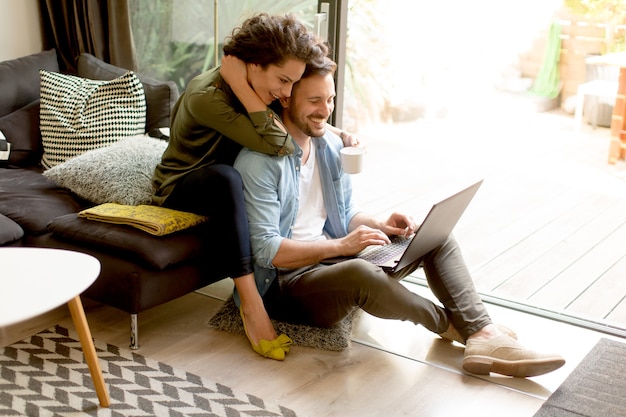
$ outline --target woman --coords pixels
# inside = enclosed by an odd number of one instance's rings
[[[173,109],[169,144],[153,176],[155,191],[153,198],[154,204],[211,217],[211,233],[219,247],[224,274],[233,278],[240,301],[240,310],[247,336],[254,350],[265,357],[282,360],[291,342],[286,335],[277,336],[255,284],[247,220],[243,198],[241,179],[232,165],[240,149],[244,146],[258,152],[274,155],[292,154],[294,150],[293,144],[279,118],[269,107],[274,100],[289,97],[293,84],[299,80],[307,64],[317,64],[328,54],[328,48],[310,32],[293,15],[273,16],[262,13],[248,19],[232,33],[224,47],[224,56],[221,66],[200,75],[191,81]]]

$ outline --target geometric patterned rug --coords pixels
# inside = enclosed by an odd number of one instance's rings
[[[87,365],[84,360],[77,334],[62,327],[56,326],[29,338],[0,349],[0,416],[9,416],[211,416],[236,417],[240,416],[295,417],[296,413],[292,410],[263,400],[253,395],[238,392],[231,388],[118,347],[94,340],[97,353],[111,399],[110,408],[100,408]]]

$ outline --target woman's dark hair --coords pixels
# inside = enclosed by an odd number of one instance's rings
[[[223,50],[225,55],[232,55],[246,62],[260,65],[264,68],[271,64],[282,65],[287,59],[292,58],[305,62],[306,64],[321,65],[323,59],[328,53],[328,47],[312,33],[292,14],[281,16],[272,16],[265,13],[259,13],[244,21],[242,25],[234,29],[232,33],[226,40]]]

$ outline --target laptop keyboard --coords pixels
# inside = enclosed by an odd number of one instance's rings
[[[376,247],[360,255],[359,258],[366,260],[374,264],[382,264],[392,258],[402,254],[411,241],[412,237],[395,236],[390,239],[392,243],[382,246]]]

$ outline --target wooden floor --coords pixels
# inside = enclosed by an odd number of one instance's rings
[[[481,415],[487,417],[531,417],[584,357],[603,334],[551,320],[488,304],[493,320],[513,328],[526,346],[545,351],[558,352],[566,358],[566,366],[546,375],[525,379],[494,376],[480,377],[465,374],[461,367],[463,346],[443,342],[439,337],[410,323],[377,319],[365,314],[360,317],[354,328],[352,346],[341,352],[322,351],[295,346],[283,363],[262,358],[251,350],[244,336],[226,333],[209,328],[206,323],[232,289],[232,283],[225,281],[140,314],[140,348],[137,353],[292,409],[301,417],[368,417]],[[84,303],[93,338],[124,348],[129,342],[129,320],[127,315],[116,309],[85,300]],[[74,328],[66,306],[54,311],[16,326],[0,330],[0,347],[9,344],[56,324]],[[429,297],[427,288],[412,284],[406,284],[414,291]]]
[[[509,104],[498,110],[476,109],[450,114],[447,119],[373,128],[360,132],[368,144],[368,171],[354,176],[356,194],[370,212],[385,213],[396,208],[422,215],[434,201],[477,177],[486,181],[455,231],[480,291],[489,295],[612,323],[623,327],[626,320],[624,265],[626,248],[626,169],[623,164],[607,166],[608,130],[584,128],[581,134],[573,133],[571,116],[533,113],[522,104]],[[461,371],[463,347],[442,342],[437,336],[409,323],[381,320],[363,314],[354,328],[352,347],[340,353],[295,347],[283,363],[264,359],[252,352],[244,337],[210,329],[205,324],[233,288],[228,280],[140,314],[138,353],[296,410],[298,416],[369,417],[479,415],[493,417],[531,417],[601,337],[625,339],[487,302],[493,320],[513,328],[527,347],[560,353],[568,360],[564,367],[548,375],[525,379],[471,376]],[[129,319],[123,312],[85,300],[87,316],[94,338],[123,347],[128,345]],[[73,327],[67,309],[63,307],[40,317],[0,331],[0,347],[56,324]],[[428,288],[407,282],[408,289],[429,297]],[[395,174],[396,182],[386,181]]]

